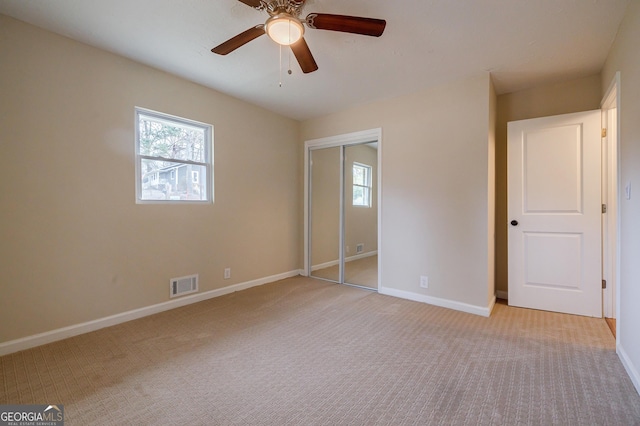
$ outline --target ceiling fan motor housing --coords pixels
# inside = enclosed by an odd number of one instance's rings
[[[266,10],[272,17],[279,14],[284,13],[291,15],[297,18],[301,13],[303,7],[306,0],[279,0],[265,1],[263,0],[261,3],[262,8]]]

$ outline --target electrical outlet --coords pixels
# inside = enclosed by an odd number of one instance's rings
[[[429,285],[429,283],[428,276],[421,276],[420,279],[420,287],[423,288],[427,289]]]
[[[225,268],[224,271],[224,279],[230,279],[231,277],[231,268]]]

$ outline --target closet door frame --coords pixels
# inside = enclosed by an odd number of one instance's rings
[[[311,151],[324,148],[341,147],[341,174],[344,175],[344,146],[372,143],[378,143],[377,168],[377,195],[378,199],[377,210],[378,244],[378,288],[381,288],[382,264],[383,253],[382,248],[382,231],[381,227],[382,219],[382,151],[382,128],[375,128],[367,130],[305,141],[304,162],[304,265],[303,276],[310,276],[311,270],[310,258],[311,254],[311,237],[310,204],[311,200],[310,185],[310,168]],[[344,282],[344,237],[344,176],[341,176],[341,192],[340,245],[340,283]]]

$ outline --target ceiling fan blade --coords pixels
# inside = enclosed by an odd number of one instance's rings
[[[311,28],[317,29],[337,31],[378,37],[382,35],[386,26],[386,21],[378,19],[361,17],[316,13],[312,13],[307,16],[306,21],[307,25]]]
[[[210,50],[214,53],[221,55],[226,55],[231,52],[253,40],[261,35],[265,34],[264,25],[260,24],[252,28],[241,33],[219,45]]]
[[[302,38],[297,42],[290,46],[301,68],[304,73],[309,73],[317,70],[318,67],[312,54],[304,38]]]
[[[261,6],[261,1],[259,0],[238,0],[241,2],[251,7],[256,8],[260,8]]]

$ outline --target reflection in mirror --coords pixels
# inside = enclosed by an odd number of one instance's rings
[[[378,157],[377,142],[368,144],[350,145],[345,147],[344,174],[344,217],[345,221],[344,250],[344,283],[378,289],[378,238],[377,173]]]
[[[310,254],[311,276],[333,281],[340,282],[340,198],[340,188],[341,146],[314,150],[310,152],[310,227],[311,233],[309,250]]]

